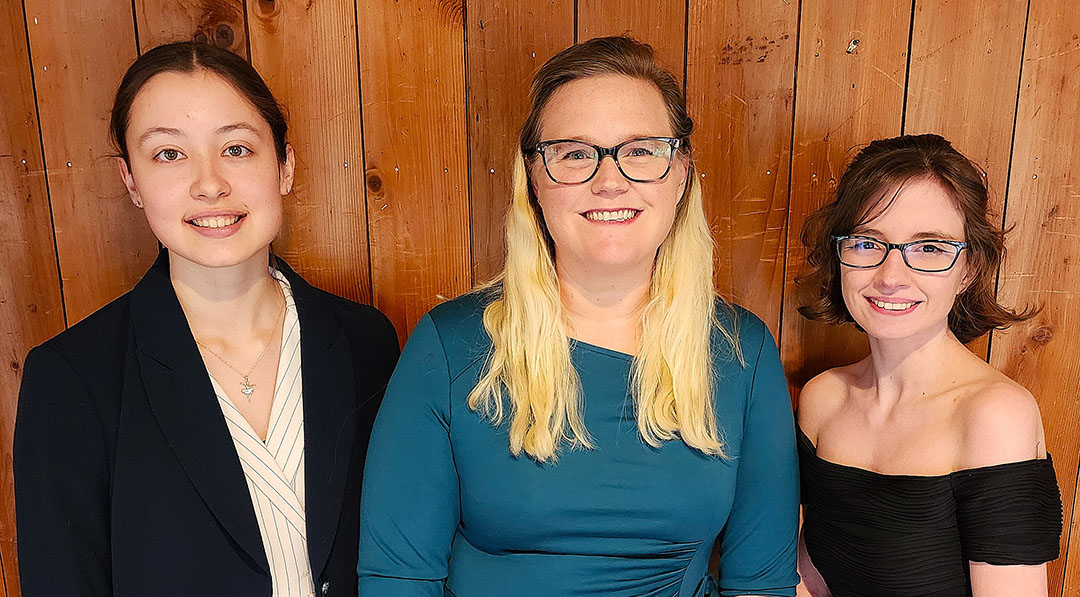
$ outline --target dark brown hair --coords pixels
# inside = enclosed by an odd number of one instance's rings
[[[255,69],[242,58],[229,51],[207,43],[195,42],[178,42],[158,46],[142,54],[127,70],[117,90],[111,112],[110,129],[112,140],[118,151],[118,157],[128,160],[128,149],[125,135],[130,122],[130,112],[133,101],[144,85],[155,75],[166,72],[193,73],[202,70],[209,71],[223,78],[251,103],[270,127],[278,160],[284,162],[286,154],[287,119],[284,110]]]
[[[530,92],[530,109],[521,129],[519,140],[521,152],[527,163],[536,158],[535,147],[540,141],[540,126],[544,111],[555,92],[567,83],[594,76],[617,74],[652,83],[660,93],[666,107],[674,136],[681,141],[679,150],[688,160],[688,176],[692,177],[694,172],[691,154],[690,136],[695,126],[687,111],[686,99],[681,86],[673,74],[657,64],[653,47],[628,36],[611,36],[595,38],[568,47],[547,60],[533,77]],[[553,251],[553,243],[547,230],[530,179],[529,188],[530,201],[546,238],[549,250]],[[682,201],[692,185],[687,184],[679,208],[686,203]]]
[[[1020,313],[1004,307],[996,302],[994,283],[997,271],[1005,252],[1004,241],[1005,231],[992,220],[988,208],[989,197],[984,172],[939,135],[923,134],[876,140],[861,150],[847,167],[840,180],[833,200],[811,215],[802,229],[802,241],[808,251],[807,261],[813,270],[798,279],[801,284],[807,284],[811,297],[810,303],[799,308],[800,313],[810,319],[837,324],[854,321],[844,303],[841,289],[839,260],[832,237],[849,234],[859,226],[883,213],[892,203],[903,185],[911,180],[928,179],[938,183],[953,200],[963,217],[968,266],[972,280],[956,299],[948,318],[949,328],[961,342],[966,343],[993,329],[1000,329],[1030,318],[1037,310],[1029,308]]]

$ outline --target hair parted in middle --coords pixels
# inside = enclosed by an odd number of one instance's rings
[[[840,324],[854,321],[844,302],[841,286],[841,266],[833,238],[850,234],[858,227],[872,220],[889,208],[907,182],[917,180],[933,180],[951,197],[964,220],[968,282],[956,299],[948,318],[948,326],[959,342],[966,343],[994,329],[1001,329],[1030,318],[1038,312],[1031,308],[1018,312],[999,305],[995,297],[995,277],[1005,253],[1005,231],[990,219],[988,190],[982,170],[952,146],[948,140],[936,134],[920,134],[875,140],[861,150],[846,168],[840,179],[833,199],[810,216],[802,229],[801,239],[808,252],[807,260],[812,270],[797,280],[809,286],[810,302],[797,310],[808,319]]]
[[[717,321],[716,308],[730,309],[713,288],[713,243],[704,213],[701,188],[694,171],[690,141],[694,123],[687,114],[685,96],[676,78],[657,64],[651,46],[620,35],[593,39],[569,47],[549,59],[533,77],[530,110],[521,130],[519,150],[514,158],[512,200],[506,220],[506,261],[503,272],[486,287],[497,295],[484,311],[484,325],[492,341],[485,372],[468,397],[468,405],[498,425],[507,415],[503,399],[508,397],[510,452],[517,457],[523,452],[537,461],[555,461],[560,447],[591,448],[594,444],[583,422],[581,384],[572,365],[555,265],[555,247],[530,179],[530,170],[536,163],[542,118],[550,99],[564,84],[589,77],[615,74],[649,82],[662,94],[674,136],[682,141],[676,158],[686,160],[688,181],[677,206],[673,226],[658,249],[651,280],[649,300],[643,312],[641,342],[632,370],[632,392],[639,436],[652,447],[677,438],[703,454],[724,456],[722,434],[716,422],[713,391],[714,334],[718,334],[731,357],[743,363],[735,329],[726,329]]]

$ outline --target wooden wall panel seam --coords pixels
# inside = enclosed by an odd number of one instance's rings
[[[1063,514],[1063,533],[1066,538],[1064,544],[1066,547],[1064,553],[1058,556],[1063,559],[1062,569],[1067,572],[1070,553],[1068,548],[1071,544],[1073,526],[1073,522],[1076,518],[1076,504],[1077,498],[1080,498],[1080,468],[1078,468],[1076,479],[1074,486],[1074,492],[1072,506],[1067,517]],[[1068,586],[1067,577],[1063,579],[1060,595],[1060,597],[1065,597]]]
[[[356,45],[356,50],[358,105],[360,140],[361,169],[364,174],[364,180],[362,186],[362,194],[363,208],[367,211],[369,203],[369,189],[367,181],[368,171],[368,156],[366,142],[364,112],[363,75],[361,56],[360,40],[359,3],[364,0],[353,0],[353,8],[354,28],[357,34]],[[371,257],[373,251],[371,229],[371,220],[369,216],[364,231],[364,241],[367,247],[367,278],[369,282],[369,292],[368,303],[374,305],[375,297],[373,261]]]
[[[904,135],[906,131],[908,105],[910,96],[910,82],[912,58],[912,53],[915,30],[916,5],[919,0],[911,0],[911,12],[909,26],[909,30],[907,54],[907,63],[904,84],[904,89],[903,102],[901,112],[901,127],[900,134]]]
[[[43,177],[49,214],[53,247],[59,286],[61,311],[65,329],[69,326],[68,313],[63,272],[61,266],[60,253],[57,238],[55,217],[52,202],[52,194],[50,186],[50,173],[47,165],[45,151],[45,141],[42,129],[40,114],[38,109],[39,103],[37,88],[36,75],[30,43],[30,37],[25,4],[23,0],[23,21],[31,86],[33,91],[34,111],[39,144],[41,163],[43,167]]]
[[[690,0],[686,0],[684,5],[683,50],[683,55],[682,84],[684,100],[688,98],[689,57],[690,51],[690,34],[689,36],[690,26],[689,20],[690,12]]]
[[[131,0],[131,14],[133,31],[137,55],[141,55],[144,51],[142,47],[141,42],[138,19],[138,11],[136,3],[136,0]]]
[[[1010,137],[1010,147],[1001,212],[998,216],[1000,226],[1005,229],[1010,187],[1012,181],[1013,163],[1016,141],[1017,122],[1019,117],[1019,105],[1023,82],[1024,61],[1027,43],[1027,36],[1030,19],[1031,0],[1026,5],[1023,37],[1020,53],[1020,65],[1017,80],[1017,88],[1015,100],[1012,133]],[[993,351],[993,341],[997,330],[991,330],[987,336],[987,350],[986,359],[989,364]],[[995,273],[994,292],[996,298],[1000,289],[1002,270],[1005,265],[1002,261]],[[1008,243],[1008,237],[1006,237],[1006,247]]]
[[[471,225],[473,206],[474,183],[473,179],[472,130],[470,126],[470,101],[469,38],[468,31],[469,21],[468,0],[461,0],[462,8],[462,40],[463,45],[462,60],[464,97],[463,102],[464,109],[462,114],[465,137],[465,162],[466,184],[465,190],[467,211],[469,215],[468,262],[468,274],[471,288],[477,285],[476,275],[476,262],[475,247],[472,237],[473,233]]]
[[[792,107],[787,188],[787,206],[784,225],[785,229],[782,271],[785,282],[789,277],[789,257],[792,234],[790,217],[794,170],[796,125],[797,121],[798,71],[801,52],[802,16],[803,0],[799,0],[795,40],[795,51],[793,65]],[[780,304],[775,342],[778,349],[783,346],[784,324],[785,311],[784,306],[788,283],[781,284],[779,300]],[[793,405],[798,403],[792,396]],[[792,316],[799,317],[797,312]]]

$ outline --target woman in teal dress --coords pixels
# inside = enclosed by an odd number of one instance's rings
[[[773,338],[758,317],[717,297],[712,285],[712,245],[690,147],[692,124],[678,80],[655,64],[651,47],[624,37],[594,39],[568,48],[548,61],[533,78],[530,112],[522,128],[507,223],[507,262],[497,282],[431,310],[416,326],[388,388],[370,443],[361,508],[359,591],[361,595],[552,596],[794,595],[798,498],[797,461],[789,396]],[[709,570],[714,544],[718,546],[719,569]]]

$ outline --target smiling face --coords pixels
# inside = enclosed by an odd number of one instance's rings
[[[166,72],[153,76],[138,93],[132,103],[126,135],[129,159],[119,167],[133,203],[144,208],[150,227],[161,243],[170,250],[170,259],[182,259],[203,267],[228,267],[256,260],[264,261],[269,245],[283,224],[282,197],[292,189],[294,158],[289,146],[284,163],[278,161],[270,128],[251,103],[220,76],[202,70],[191,73]]]
[[[897,339],[918,336],[928,337],[945,331],[948,326],[948,317],[957,296],[964,288],[967,269],[966,251],[962,251],[951,270],[934,273],[918,272],[908,268],[899,251],[889,251],[886,261],[876,268],[859,269],[841,265],[841,286],[846,307],[853,318],[871,337],[879,339]],[[886,242],[899,243],[925,239],[964,240],[964,218],[954,201],[938,183],[931,179],[914,179],[904,183],[898,195],[884,211],[856,228],[851,234],[872,237]]]
[[[537,158],[530,163],[530,178],[542,211],[545,224],[554,242],[556,267],[563,271],[571,267],[582,273],[598,272],[605,268],[644,268],[651,272],[658,248],[670,231],[686,181],[687,162],[683,153],[677,153],[665,179],[650,183],[631,182],[620,173],[612,158],[605,156],[592,180],[578,184],[558,184],[548,177],[541,159]],[[608,147],[639,137],[671,137],[673,133],[666,106],[658,89],[649,82],[621,75],[600,75],[575,80],[565,84],[553,94],[543,112],[540,124],[540,140],[573,139]]]

